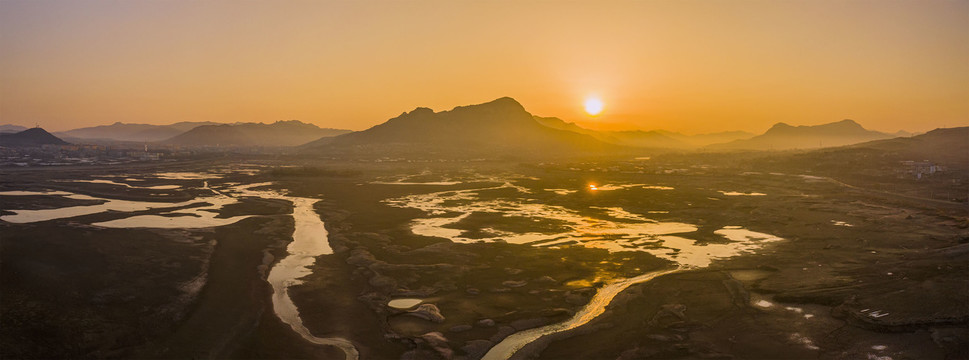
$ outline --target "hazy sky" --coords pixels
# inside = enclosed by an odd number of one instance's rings
[[[604,128],[635,127],[697,133],[735,129],[761,132],[774,123],[817,124],[851,118],[872,129],[925,131],[939,126],[969,126],[969,1],[892,1],[777,0],[757,1],[466,1],[154,1],[0,0],[0,122],[62,130],[117,121],[160,124],[181,121],[258,122],[297,119],[328,127],[363,129],[422,105],[439,111],[507,96],[517,98],[531,113]],[[602,114],[593,118],[583,112],[583,100],[594,93],[606,104]]]

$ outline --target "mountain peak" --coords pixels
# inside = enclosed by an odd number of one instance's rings
[[[484,104],[498,104],[511,105],[521,107],[523,106],[516,100],[514,98],[505,96],[506,97],[501,97],[499,98],[486,103]]]
[[[405,114],[412,115],[418,115],[433,114],[434,112],[431,108],[425,107],[418,107],[416,108],[410,112],[405,113]]]
[[[297,146],[321,138],[348,133],[348,130],[328,129],[322,129],[315,125],[296,120],[280,120],[270,124],[262,123],[246,123],[207,125],[199,126],[163,141],[167,143],[194,146],[209,146],[213,145],[230,146]]]
[[[0,134],[0,146],[29,147],[39,146],[48,144],[59,145],[66,145],[68,143],[53,135],[41,128],[35,127],[16,133],[6,133]]]
[[[557,149],[563,151],[612,149],[612,146],[586,135],[543,126],[517,101],[509,97],[502,97],[485,103],[456,107],[447,111],[433,112],[429,109],[419,108],[365,130],[339,136],[329,141],[320,141],[319,145],[331,147],[350,147],[383,145],[392,146],[422,146],[428,149],[446,149],[463,153],[487,153],[495,149],[513,149],[516,153],[524,149],[542,150]]]
[[[514,99],[510,97],[503,97],[484,103],[480,104],[457,107],[453,110],[466,109],[478,109],[482,108],[505,112],[526,112],[524,106]]]
[[[828,124],[826,125],[831,125],[847,129],[849,128],[854,129],[864,129],[863,126],[853,120],[849,119],[845,119],[840,121]]]
[[[792,126],[782,122],[776,124],[763,134],[749,139],[714,145],[714,147],[726,149],[772,149],[776,150],[800,148],[802,149],[848,145],[873,140],[889,138],[890,135],[874,131],[867,130],[853,120],[847,119],[819,125],[805,126]]]

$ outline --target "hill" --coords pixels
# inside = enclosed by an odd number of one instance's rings
[[[969,190],[969,127],[936,129],[921,135],[873,141],[841,147],[815,150],[806,152],[772,153],[757,161],[754,167],[766,171],[794,174],[805,174],[831,177],[848,184],[871,191],[894,194],[913,198],[930,199],[966,203]]]
[[[900,161],[909,160],[927,160],[946,164],[946,166],[965,169],[969,167],[969,127],[958,127],[956,128],[942,128],[933,130],[921,135],[909,137],[903,137],[867,142],[846,147],[845,150],[851,150],[866,149],[879,151],[887,157]]]
[[[17,125],[7,124],[2,124],[4,125],[0,125],[0,133],[14,133],[23,131],[28,129],[26,127]]]
[[[773,150],[812,149],[850,145],[868,141],[891,138],[892,135],[865,129],[859,124],[851,120],[842,120],[842,121],[813,126],[792,126],[785,123],[777,123],[763,134],[744,140],[736,140],[726,143],[710,145],[708,149],[721,150]]]
[[[541,155],[580,151],[598,151],[618,148],[595,139],[591,136],[570,131],[555,129],[542,125],[513,98],[503,97],[487,103],[457,107],[448,111],[435,112],[428,108],[420,107],[366,130],[347,134],[306,144],[303,148],[353,149],[367,151],[399,150],[408,151],[439,151],[452,154],[508,152],[518,155]]]
[[[164,143],[192,146],[296,146],[325,137],[329,137],[349,133],[349,130],[322,128],[295,120],[289,121],[278,121],[272,124],[256,123],[244,123],[213,125],[203,125],[162,141]]]
[[[0,146],[5,147],[38,147],[44,145],[67,145],[70,144],[53,135],[41,128],[31,128],[29,129],[15,133],[0,133]]]
[[[621,131],[600,131],[583,128],[573,123],[566,122],[556,117],[540,117],[536,116],[535,120],[545,126],[556,129],[570,131],[591,136],[601,141],[618,145],[636,147],[681,149],[692,148],[741,139],[746,139],[754,136],[754,134],[741,131],[731,131],[705,134],[689,135],[662,130],[645,131],[641,130]]]
[[[131,141],[144,142],[152,142],[170,138],[185,132],[199,126],[218,124],[213,122],[180,122],[168,125],[134,124],[116,122],[113,124],[75,129],[57,133],[58,136],[75,139],[96,140]]]

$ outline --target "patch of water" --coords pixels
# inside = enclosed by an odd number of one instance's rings
[[[771,271],[751,269],[744,270],[734,270],[728,271],[731,277],[737,280],[742,281],[755,281],[763,279],[771,275],[772,273]]]
[[[0,196],[60,196],[73,195],[73,193],[62,191],[4,191],[0,192]]]
[[[93,205],[74,206],[50,209],[32,210],[9,210],[15,214],[0,216],[0,220],[15,223],[29,223],[67,218],[100,213],[109,211],[130,212],[179,207],[206,202],[210,199],[203,198],[177,203],[134,201],[101,198],[66,192],[54,192],[42,195],[61,196],[71,199],[82,200],[100,200],[105,202],[101,204]]]
[[[388,302],[388,307],[400,310],[407,310],[415,307],[423,302],[423,300],[419,299],[403,298],[398,299],[394,299]]]
[[[94,223],[92,225],[111,228],[195,228],[215,227],[229,225],[252,216],[253,215],[243,215],[226,218],[217,218],[218,211],[227,205],[238,203],[238,200],[222,195],[212,197],[198,198],[192,202],[204,202],[210,205],[166,212],[169,216],[157,215],[140,215],[102,222]]]
[[[463,182],[457,181],[450,181],[428,182],[414,182],[394,181],[390,182],[386,181],[374,181],[369,184],[392,185],[426,185],[445,186],[461,184]]]
[[[542,204],[526,198],[503,197],[485,200],[485,196],[496,190],[515,189],[521,194],[527,194],[528,190],[506,182],[502,186],[420,194],[385,200],[388,205],[403,208],[412,208],[424,211],[429,216],[412,220],[411,229],[414,234],[447,238],[456,242],[489,242],[500,241],[544,247],[555,247],[569,244],[606,249],[612,252],[641,251],[679,264],[680,269],[707,267],[715,260],[723,259],[754,251],[769,242],[783,240],[773,235],[751,231],[740,226],[728,226],[713,232],[729,241],[724,243],[699,243],[695,240],[673,235],[693,233],[699,229],[696,225],[676,222],[660,222],[618,207],[591,207],[600,213],[591,216],[562,206]],[[614,296],[629,286],[676,270],[663,271],[630,278],[613,280],[598,291],[591,301],[571,319],[565,322],[515,333],[493,347],[484,359],[505,359],[526,344],[542,336],[580,326],[599,315]],[[516,232],[487,229],[494,237],[467,239],[463,230],[449,228],[476,212],[500,214],[505,217],[524,218],[536,221],[550,221],[559,225],[547,232]],[[613,190],[644,186],[643,184],[590,186],[590,190],[607,188]]]
[[[773,235],[751,231],[738,226],[728,226],[714,232],[732,242],[726,243],[699,243],[695,240],[673,235],[690,233],[698,230],[696,225],[677,222],[662,222],[650,219],[638,214],[631,213],[620,207],[592,207],[602,211],[604,216],[594,217],[586,216],[565,207],[510,199],[480,200],[481,193],[493,190],[518,187],[507,183],[501,186],[485,188],[412,195],[384,201],[393,207],[421,209],[433,217],[419,218],[412,221],[410,230],[417,235],[445,238],[455,242],[502,242],[547,247],[555,247],[572,243],[587,247],[607,249],[612,252],[640,251],[687,266],[705,267],[715,260],[739,255],[760,248],[763,243],[783,240]],[[558,223],[559,227],[546,232],[514,232],[488,228],[491,237],[471,238],[464,236],[465,230],[451,228],[475,212],[486,213],[498,213],[505,217],[526,218],[537,221],[548,220]]]
[[[182,187],[179,185],[168,185],[146,186],[134,186],[129,184],[123,183],[107,180],[73,180],[73,182],[79,182],[97,184],[106,184],[118,186],[123,186],[129,188],[141,189],[160,190],[165,190],[178,189]]]
[[[217,178],[221,178],[223,175],[209,173],[193,172],[162,172],[153,174],[152,176],[159,179],[174,180],[205,180]]]
[[[218,210],[225,206],[240,201],[235,197],[255,197],[286,200],[293,203],[294,210],[292,214],[295,224],[293,240],[287,247],[288,255],[271,269],[267,278],[273,289],[273,308],[278,317],[309,342],[320,345],[335,346],[344,351],[347,359],[354,360],[360,357],[352,342],[342,338],[322,338],[314,336],[303,324],[298,310],[288,294],[289,287],[302,283],[299,279],[311,273],[310,267],[318,256],[332,253],[324,224],[313,208],[318,199],[286,196],[272,190],[251,190],[272,183],[259,183],[232,187],[223,192],[210,189],[215,196],[198,198],[190,201],[174,203],[131,201],[99,198],[62,191],[54,192],[12,191],[0,192],[0,195],[15,196],[62,196],[68,198],[84,200],[104,200],[104,204],[39,210],[13,210],[14,214],[1,216],[2,220],[15,223],[25,223],[73,217],[110,211],[129,212],[178,207],[207,203],[208,205],[170,211],[164,214],[173,216],[141,215],[92,224],[97,226],[119,228],[143,227],[160,228],[195,228],[227,225],[254,215],[244,215],[221,219],[215,217]],[[195,175],[172,175],[181,178],[194,178]],[[169,174],[190,174],[186,173],[164,173]],[[208,189],[207,180],[203,187]]]
[[[774,304],[769,301],[765,300],[759,300],[755,302],[754,305],[763,308],[769,308],[773,307]]]
[[[630,188],[646,186],[646,184],[625,184],[621,185],[609,184],[597,186],[597,190],[602,191],[609,191],[629,189]]]
[[[491,348],[481,360],[503,360],[507,359],[524,346],[543,336],[575,328],[585,324],[603,313],[606,307],[614,297],[630,286],[639,283],[646,282],[660,276],[676,272],[681,269],[674,269],[647,273],[636,277],[615,280],[604,286],[594,295],[590,302],[569,319],[563,322],[525,330],[512,334]]]
[[[257,183],[233,187],[227,192],[241,196],[280,199],[292,202],[294,209],[292,214],[295,224],[293,240],[287,247],[288,255],[271,269],[267,278],[273,289],[273,310],[279,318],[307,341],[318,345],[335,346],[342,350],[348,360],[359,359],[359,354],[353,343],[346,339],[335,337],[325,338],[314,336],[303,323],[298,310],[288,293],[289,287],[303,283],[302,278],[312,273],[310,268],[315,262],[316,257],[333,253],[328,241],[325,225],[313,208],[318,199],[287,196],[271,190],[252,190],[252,188],[267,186],[272,183]]]
[[[726,226],[721,229],[715,231],[714,233],[722,236],[732,241],[741,242],[752,240],[757,240],[763,242],[770,242],[784,240],[781,238],[770,234],[751,231],[739,226]]]
[[[756,192],[744,193],[746,192],[726,191],[718,191],[722,194],[726,196],[765,196],[768,194]]]
[[[569,195],[577,192],[577,190],[561,189],[542,189],[545,191],[552,192],[558,195]]]

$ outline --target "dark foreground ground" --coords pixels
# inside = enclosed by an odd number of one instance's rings
[[[494,177],[517,177],[516,184],[532,189],[558,188],[583,189],[590,183],[639,183],[675,187],[675,191],[626,190],[537,199],[573,208],[620,206],[636,214],[658,209],[670,212],[647,214],[650,219],[698,224],[701,242],[722,226],[737,225],[786,238],[754,254],[719,262],[708,268],[669,275],[631,288],[619,295],[604,315],[585,326],[535,343],[519,355],[547,359],[748,358],[826,358],[959,359],[969,357],[969,226],[965,204],[893,195],[831,180],[711,164],[691,168],[659,163],[592,161],[580,164],[458,163],[372,163],[301,160],[308,167],[225,177],[219,182],[272,181],[296,195],[325,199],[316,208],[327,224],[335,254],[318,257],[313,273],[291,292],[308,328],[318,336],[343,336],[355,341],[364,359],[432,358],[475,358],[512,332],[563,320],[584,305],[603,281],[672,266],[645,253],[569,247],[546,249],[507,244],[455,244],[444,239],[414,236],[407,226],[421,211],[390,207],[381,201],[405,195],[475,187],[487,182],[449,186],[399,186],[371,184],[372,180],[425,173],[425,182],[475,174]],[[282,256],[293,226],[285,202],[247,201],[227,212],[263,214],[226,227],[194,230],[106,229],[85,225],[118,215],[106,214],[29,224],[0,223],[0,296],[0,356],[8,358],[341,358],[334,349],[308,346],[272,313],[264,269]],[[104,185],[50,181],[123,171],[134,176],[159,171],[204,171],[239,160],[139,168],[57,169],[2,171],[2,190],[30,188],[64,189],[92,195],[137,199],[165,196],[177,202],[193,195],[190,189],[153,194],[132,190],[122,193]],[[438,307],[444,319],[426,319],[386,308],[385,301],[397,297],[418,297]],[[63,205],[5,199],[0,210]],[[720,190],[768,193],[764,196],[724,196]],[[481,218],[479,226],[493,226],[502,219]],[[269,169],[288,161],[260,160]],[[873,310],[890,315],[872,318]],[[442,338],[421,336],[438,331]]]

